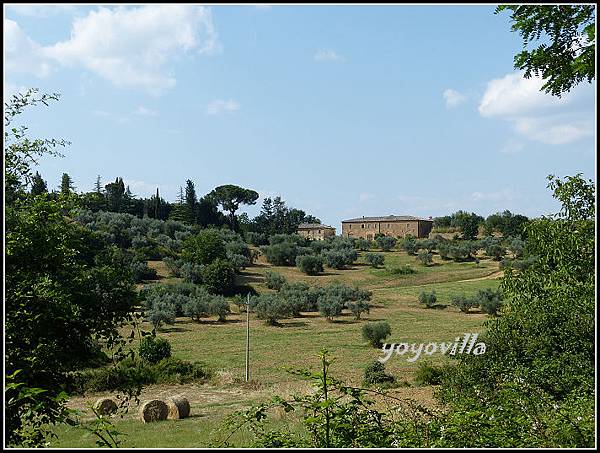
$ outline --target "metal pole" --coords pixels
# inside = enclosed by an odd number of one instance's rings
[[[246,360],[245,377],[245,381],[248,382],[249,380],[249,349],[250,335],[249,316],[250,294],[249,292],[247,296],[246,311],[247,316],[246,323]]]

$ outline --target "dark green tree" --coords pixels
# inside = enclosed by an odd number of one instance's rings
[[[542,88],[545,92],[560,97],[564,92],[568,92],[582,81],[590,82],[595,79],[595,8],[594,4],[584,5],[561,5],[500,5],[495,12],[510,11],[512,24],[511,30],[519,33],[523,39],[523,50],[514,57],[515,68],[525,70],[525,77],[529,79],[533,75],[540,75],[545,82]],[[528,50],[530,44],[541,39],[542,43],[536,48]]]
[[[72,179],[67,173],[63,173],[61,180],[60,193],[64,196],[68,196],[75,188]]]
[[[229,222],[232,230],[236,231],[235,213],[241,204],[249,205],[253,205],[259,197],[259,195],[256,191],[233,185],[224,185],[216,187],[209,195],[207,196],[217,204],[221,206],[223,210],[229,213]]]
[[[45,182],[37,170],[32,179],[31,186],[30,194],[34,196],[43,194],[48,193],[46,180]]]

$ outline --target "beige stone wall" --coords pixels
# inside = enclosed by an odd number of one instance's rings
[[[335,229],[324,228],[322,229],[299,229],[298,234],[303,237],[313,240],[323,240],[328,237],[335,236]]]
[[[352,237],[370,239],[374,239],[375,235],[379,233],[389,236],[396,237],[404,237],[409,234],[417,238],[427,237],[432,227],[432,222],[413,220],[407,220],[405,221],[367,221],[360,223],[352,222],[342,223],[342,235],[345,237]]]

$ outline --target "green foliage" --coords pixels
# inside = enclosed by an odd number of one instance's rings
[[[324,251],[323,250],[322,255],[328,267],[339,269],[343,269],[347,266],[352,264],[356,260],[358,256],[357,252],[354,248],[348,247],[341,247],[333,249]]]
[[[451,304],[458,308],[462,313],[469,313],[470,309],[478,306],[478,301],[473,298],[468,297],[464,295],[454,295],[451,299]]]
[[[432,253],[424,251],[423,252],[419,252],[417,259],[425,266],[427,266],[433,262],[433,257]]]
[[[391,383],[395,381],[394,377],[385,373],[385,364],[375,359],[365,370],[364,375],[364,381],[366,385],[378,384]]]
[[[474,303],[478,305],[484,313],[494,316],[496,316],[501,308],[503,303],[502,299],[502,292],[499,290],[493,291],[495,290],[489,289],[479,290],[474,299]]]
[[[145,280],[154,280],[158,278],[156,269],[150,268],[146,262],[141,261],[133,260],[130,266],[133,280],[135,283],[139,283]]]
[[[487,217],[484,224],[484,229],[486,234],[490,235],[494,232],[500,232],[505,237],[518,237],[523,239],[525,235],[524,227],[529,220],[526,216],[511,213],[508,209],[500,213],[496,213]]]
[[[253,205],[259,197],[259,195],[256,191],[233,185],[223,185],[215,188],[212,192],[207,195],[208,199],[221,206],[223,210],[229,212],[230,218],[230,226],[232,230],[236,231],[235,213],[238,209],[240,204]]]
[[[231,264],[227,260],[221,259],[217,259],[210,264],[205,266],[202,271],[202,279],[203,285],[207,288],[209,292],[216,294],[228,294],[233,290],[235,282],[235,270]]]
[[[226,259],[226,250],[224,241],[218,231],[213,229],[206,229],[193,236],[188,237],[183,243],[182,258],[188,262],[199,265],[209,265],[218,259]]]
[[[362,300],[346,302],[345,307],[351,311],[354,315],[354,319],[359,320],[363,312],[369,313],[370,309],[370,305],[366,301]]]
[[[407,254],[412,255],[416,254],[418,248],[416,239],[410,235],[408,235],[402,239],[400,246]]]
[[[595,212],[593,183],[577,175],[564,181],[551,178],[549,186],[562,204],[562,211],[556,215],[533,220],[527,225],[527,253],[538,258],[532,265],[519,272],[507,267],[501,286],[506,307],[501,316],[490,320],[484,337],[479,337],[487,346],[486,353],[477,357],[468,355],[460,357],[460,364],[444,377],[440,397],[451,409],[444,424],[445,444],[455,446],[496,446],[500,447],[531,446],[570,446],[589,447],[594,445],[595,369]]]
[[[302,254],[303,249],[301,245],[305,243],[304,239],[296,235],[276,235],[270,237],[270,245],[261,247],[261,250],[264,254],[268,262],[274,265],[283,266],[294,266],[296,263],[296,257]]]
[[[258,318],[265,320],[268,325],[276,325],[279,319],[290,317],[291,315],[290,305],[285,303],[285,301],[273,294],[264,294],[251,299],[251,305]]]
[[[387,321],[380,321],[376,322],[371,322],[364,324],[362,328],[362,332],[363,338],[369,342],[373,347],[377,348],[381,348],[383,342],[391,333],[391,327]]]
[[[416,269],[412,268],[409,264],[406,264],[402,266],[395,266],[386,268],[387,273],[391,275],[406,275],[413,274],[417,272]]]
[[[397,241],[396,238],[388,236],[380,236],[375,239],[375,241],[378,247],[384,251],[388,251],[392,249],[396,244]]]
[[[439,385],[441,384],[444,368],[433,365],[425,362],[419,364],[415,373],[415,383],[420,386],[429,385]]]
[[[272,289],[279,291],[286,282],[286,280],[284,276],[276,272],[272,271],[265,271],[265,284],[267,288]]]
[[[210,301],[208,307],[210,314],[217,316],[219,322],[225,322],[227,315],[231,313],[229,303],[225,297],[219,295],[217,296],[213,296]]]
[[[418,298],[419,302],[419,303],[423,304],[427,308],[432,308],[436,305],[437,301],[437,297],[434,290],[429,291],[431,292],[421,291]]]
[[[345,304],[343,299],[340,295],[334,294],[329,294],[327,293],[318,299],[318,308],[321,315],[331,322],[335,317],[339,316],[342,312]]]
[[[371,248],[372,245],[371,242],[363,238],[357,238],[356,243],[355,241],[355,246],[358,250],[365,251]]]
[[[154,303],[151,308],[147,312],[147,316],[149,321],[155,329],[160,329],[163,324],[173,325],[175,323],[176,311],[175,307],[171,304],[165,301],[161,300]]]
[[[171,346],[167,339],[148,335],[142,338],[139,345],[139,357],[153,364],[171,356]]]
[[[366,262],[372,267],[376,268],[383,265],[385,261],[385,257],[383,254],[377,253],[366,253],[364,256],[365,262]]]
[[[296,261],[296,265],[300,271],[308,275],[317,275],[325,270],[323,267],[324,261],[321,256],[307,255],[302,256],[297,256]]]
[[[496,13],[507,10],[511,12],[512,25],[511,30],[519,33],[523,40],[523,50],[514,57],[514,67],[525,71],[525,78],[539,75],[545,82],[542,88],[545,92],[560,97],[564,92],[568,92],[575,86],[585,80],[590,83],[595,79],[595,10],[594,5],[503,5],[496,8]],[[531,43],[540,39],[544,42],[534,49],[526,49]]]

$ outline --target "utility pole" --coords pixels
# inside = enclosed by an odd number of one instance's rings
[[[245,381],[248,382],[249,380],[249,348],[250,336],[249,313],[250,297],[250,293],[247,294],[246,311],[246,328],[247,326],[246,333],[246,356],[245,377]]]

